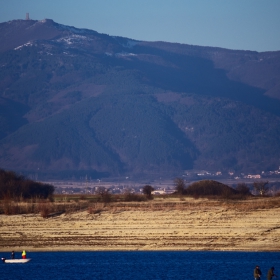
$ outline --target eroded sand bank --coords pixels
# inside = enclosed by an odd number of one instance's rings
[[[38,214],[14,215],[0,215],[0,251],[20,251],[24,249],[28,251],[68,251],[75,250],[79,251],[116,250],[212,250],[245,251],[280,251],[280,206],[274,206],[273,208],[255,209],[259,207],[242,207],[220,202],[210,203],[197,202],[189,205],[184,201],[181,206],[171,207],[149,207],[145,209],[115,208],[104,208],[95,214],[89,214],[87,210],[71,213],[66,213],[45,219]]]

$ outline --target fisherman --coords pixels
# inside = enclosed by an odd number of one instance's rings
[[[274,274],[274,267],[271,267],[268,271],[267,276],[267,280],[272,280],[273,276],[276,277],[278,276]]]
[[[254,278],[255,280],[259,280],[262,278],[260,278],[262,274],[262,273],[259,266],[257,265],[254,270]]]
[[[15,258],[15,254],[13,250],[11,253],[11,259],[14,259]]]
[[[26,252],[27,251],[23,250],[22,255],[22,259],[26,259]]]

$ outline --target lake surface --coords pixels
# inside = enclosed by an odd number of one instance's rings
[[[27,258],[32,258],[31,262],[24,264],[8,264],[0,263],[0,271],[1,279],[31,280],[44,279],[51,280],[60,279],[64,280],[77,279],[100,279],[121,280],[132,279],[136,280],[145,279],[169,279],[218,280],[216,279],[231,280],[235,279],[242,280],[253,279],[253,273],[254,267],[258,264],[262,271],[263,275],[262,279],[266,279],[267,270],[272,266],[276,267],[274,272],[280,276],[280,253],[265,253],[261,252],[257,253],[235,252],[179,252],[174,252],[33,252],[27,252]],[[10,252],[8,253],[0,253],[0,257],[10,258]],[[16,251],[16,258],[20,258],[21,253]]]

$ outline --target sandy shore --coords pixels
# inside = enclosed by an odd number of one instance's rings
[[[28,251],[61,251],[134,250],[186,250],[241,251],[280,251],[280,207],[276,205],[272,207],[258,207],[258,201],[246,202],[247,206],[232,203],[218,202],[212,202],[200,200],[192,201],[185,200],[172,206],[163,204],[159,207],[155,206],[155,200],[145,208],[117,207],[104,207],[101,211],[90,215],[87,210],[71,213],[66,213],[45,219],[38,214],[12,215],[0,215],[0,251],[4,252],[13,250],[20,251],[24,249]]]

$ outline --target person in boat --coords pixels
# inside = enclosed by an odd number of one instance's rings
[[[27,251],[23,250],[22,255],[22,259],[26,259],[26,252]]]
[[[262,273],[259,266],[257,265],[254,270],[254,279],[256,280],[260,280],[261,278]]]
[[[15,254],[13,250],[11,253],[11,259],[15,259]]]
[[[274,274],[274,267],[271,267],[268,271],[267,276],[267,280],[272,280],[273,277],[277,277],[278,276]]]

